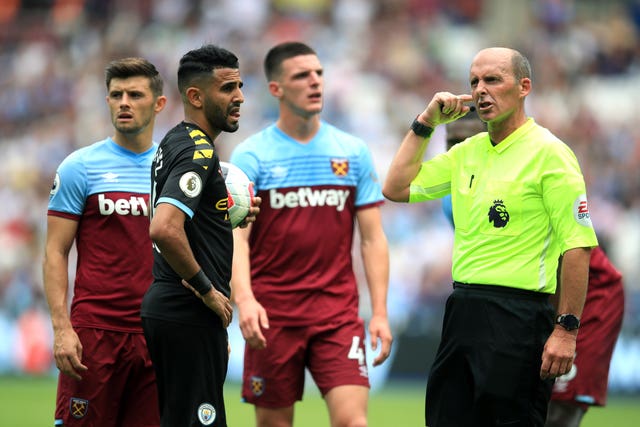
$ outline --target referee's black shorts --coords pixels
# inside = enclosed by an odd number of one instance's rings
[[[455,282],[453,292],[447,300],[441,340],[429,377],[426,394],[425,412],[426,426],[431,427],[475,427],[494,426],[531,427],[544,426],[553,380],[541,380],[539,376],[543,347],[554,326],[554,310],[549,302],[549,295],[497,286],[460,284]]]

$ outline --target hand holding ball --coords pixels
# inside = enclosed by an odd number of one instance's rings
[[[236,227],[244,221],[248,214],[254,198],[254,193],[253,184],[242,170],[233,164],[226,162],[220,162],[221,171],[224,178],[228,194],[228,213],[232,228]]]

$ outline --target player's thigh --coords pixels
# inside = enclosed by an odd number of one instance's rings
[[[175,426],[195,426],[213,420],[223,426],[226,422],[226,413],[224,404],[223,389],[228,363],[228,340],[226,331],[213,324],[209,326],[184,325],[180,323],[155,319],[143,318],[145,334],[151,353],[156,372],[160,409],[162,416],[162,425]]]
[[[332,427],[366,427],[367,423],[367,405],[369,393],[368,387],[360,385],[344,385],[332,388],[325,396],[325,401],[327,405]]]
[[[257,406],[272,409],[289,407],[302,398],[304,388],[306,356],[308,341],[308,327],[297,327],[293,328],[271,325],[269,329],[263,331],[268,343],[267,348],[258,350],[245,346],[243,373],[242,395],[246,402],[251,403]]]
[[[76,331],[83,346],[82,362],[88,367],[87,371],[81,373],[83,379],[78,381],[62,374],[59,377],[56,406],[56,420],[62,420],[65,426],[81,425],[86,426],[98,425],[103,426],[118,426],[121,422],[121,414],[122,408],[115,396],[121,396],[126,393],[127,385],[126,373],[122,365],[122,355],[128,334],[108,332],[103,330],[86,328],[78,328]]]
[[[619,334],[621,330],[624,313],[624,295],[621,282],[613,286],[589,289],[581,320],[580,332],[577,339],[576,352],[588,353],[590,357],[598,357],[600,363],[608,364],[610,360]]]
[[[148,351],[143,334],[129,334],[127,346],[128,350],[125,355],[127,378],[126,393],[121,395],[122,427],[151,427],[160,425],[157,388],[154,369]]]
[[[365,339],[364,323],[362,319],[356,318],[343,322],[336,322],[331,324],[319,325],[313,328],[314,333],[309,342],[308,357],[308,368],[316,384],[324,397],[334,387],[346,385],[355,385],[369,387],[368,373],[366,362]]]

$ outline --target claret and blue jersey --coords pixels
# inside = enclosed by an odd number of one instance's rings
[[[351,253],[356,210],[383,204],[381,188],[370,154],[365,142],[322,121],[317,135],[307,143],[301,143],[291,138],[273,124],[236,147],[229,161],[240,167],[255,184],[256,194],[262,198],[261,211],[253,225],[250,239],[251,251],[252,287],[259,301],[269,300],[271,323],[286,319],[288,324],[306,325],[341,315],[338,311],[348,307],[357,308],[357,288],[352,268]],[[340,304],[332,304],[333,298],[341,298]],[[292,295],[300,295],[299,299],[292,303]]]
[[[57,171],[48,206],[48,215],[61,217],[78,221],[76,240],[78,256],[71,318],[75,326],[95,327],[120,331],[141,331],[139,313],[142,296],[152,280],[151,271],[152,260],[151,243],[148,235],[149,213],[148,206],[150,182],[149,170],[157,145],[142,153],[134,153],[116,144],[110,137],[78,150],[70,155],[62,162]],[[131,253],[140,254],[132,258]]]

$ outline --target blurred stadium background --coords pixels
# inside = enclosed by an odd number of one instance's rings
[[[164,77],[168,107],[160,114],[155,133],[157,141],[183,117],[175,80],[178,60],[185,52],[206,42],[218,43],[239,55],[246,99],[239,132],[221,135],[216,143],[225,161],[235,144],[276,118],[278,107],[268,94],[262,71],[262,57],[275,42],[297,38],[315,46],[326,70],[326,93],[324,119],[367,140],[382,178],[407,126],[436,91],[468,92],[467,71],[474,52],[492,44],[518,48],[530,58],[534,72],[534,89],[528,100],[527,112],[569,144],[578,156],[587,181],[592,217],[602,244],[625,277],[627,300],[624,327],[615,352],[610,377],[611,391],[620,394],[640,394],[640,129],[637,125],[640,84],[640,0],[331,0],[1,0],[0,11],[0,375],[53,375],[51,328],[41,278],[41,261],[48,195],[57,164],[71,151],[112,134],[106,103],[103,70],[110,60],[125,56],[144,56],[157,65]],[[383,367],[372,370],[375,389],[390,379],[424,381],[438,338],[444,301],[450,290],[451,232],[437,201],[414,206],[385,204],[383,216],[391,250],[390,314],[396,338],[393,359]],[[231,381],[240,378],[242,339],[236,326],[230,328],[233,349],[229,375]],[[428,155],[444,150],[442,129],[437,129]]]

